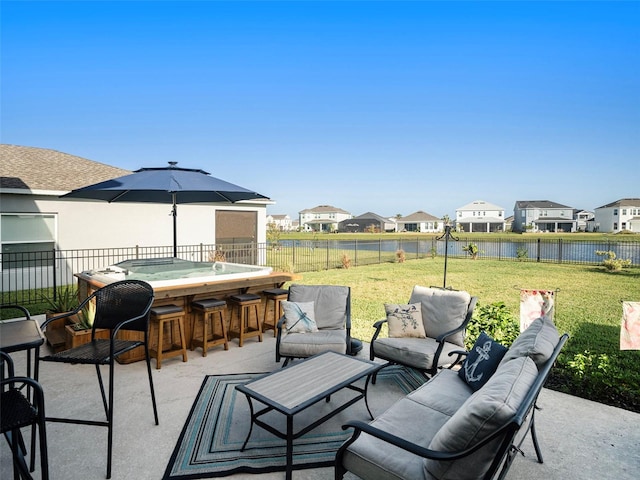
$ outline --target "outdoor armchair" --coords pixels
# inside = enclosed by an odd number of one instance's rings
[[[473,314],[477,299],[466,292],[430,287],[414,286],[408,305],[385,306],[390,315],[374,324],[375,331],[370,346],[370,358],[387,360],[391,364],[399,364],[419,370],[428,375],[434,375],[441,366],[453,366],[462,356],[453,357],[449,354],[463,350],[466,327]],[[409,321],[422,320],[422,325],[413,325],[417,328],[407,332],[401,328],[395,330],[389,337],[383,338],[379,336],[384,325],[388,327],[389,318],[392,322],[399,318],[392,315],[391,310],[401,310],[405,317],[409,316]],[[405,322],[406,318],[401,318],[399,322]],[[414,315],[414,320],[410,316]]]
[[[351,340],[350,336],[351,322],[350,287],[346,286],[320,285],[304,285],[294,284],[289,287],[288,301],[283,302],[283,308],[286,314],[277,322],[276,355],[276,362],[285,359],[283,366],[287,365],[291,359],[309,357],[322,352],[331,351],[347,355],[351,350]],[[299,328],[302,324],[293,319],[287,310],[301,313],[303,322],[311,323],[311,328]]]

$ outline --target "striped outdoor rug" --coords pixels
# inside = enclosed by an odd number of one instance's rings
[[[242,472],[249,473],[262,473],[285,470],[285,442],[257,426],[253,428],[250,439],[244,451],[240,450],[249,430],[250,422],[250,412],[246,397],[235,389],[235,385],[247,382],[263,374],[234,374],[206,376],[164,474],[163,480],[214,478]],[[294,469],[318,468],[332,465],[338,448],[350,435],[351,430],[343,431],[340,426],[350,420],[370,421],[364,401],[360,401],[295,441],[293,451]],[[368,398],[372,413],[376,417],[397,400],[422,384],[425,380],[421,374],[402,367],[392,366],[381,370],[375,385],[369,385]],[[354,394],[346,389],[333,395],[330,402],[319,402],[294,418],[294,431],[329,412],[333,406]],[[285,417],[277,412],[272,412],[262,418],[285,432]]]

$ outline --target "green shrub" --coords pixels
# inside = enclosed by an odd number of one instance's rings
[[[516,249],[516,256],[519,262],[520,261],[521,261],[528,258],[528,251],[526,247],[521,246]]]
[[[519,323],[507,307],[504,302],[495,302],[493,303],[476,307],[472,318],[467,327],[467,336],[465,343],[467,349],[471,349],[482,331],[484,331],[498,342],[505,346],[510,346],[519,334]]]
[[[619,271],[623,268],[628,267],[632,264],[630,259],[621,259],[617,258],[614,251],[595,251],[596,255],[606,257],[602,263],[608,271]]]

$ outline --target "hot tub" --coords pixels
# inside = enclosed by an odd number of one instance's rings
[[[159,287],[176,286],[203,283],[223,282],[225,281],[271,275],[272,267],[240,264],[225,262],[195,262],[171,257],[169,258],[159,258],[126,260],[102,269],[82,272],[82,274],[94,280],[104,283],[127,279],[133,279],[146,281],[155,288]]]

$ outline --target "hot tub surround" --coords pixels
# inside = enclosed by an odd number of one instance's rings
[[[233,295],[252,293],[262,296],[262,290],[280,288],[287,282],[300,278],[298,275],[282,272],[273,272],[270,267],[265,267],[219,262],[192,262],[174,258],[161,258],[163,259],[129,260],[102,269],[77,273],[79,297],[84,298],[102,286],[122,278],[135,278],[149,282],[153,286],[155,297],[153,306],[157,307],[172,304],[180,307],[186,312],[185,321],[185,335],[187,344],[191,343],[196,312],[192,310],[191,302],[214,297],[224,300]],[[127,363],[142,360],[145,352],[134,350],[120,356],[118,362]],[[140,334],[137,332],[122,332],[118,335],[125,340]],[[212,274],[204,276],[201,268],[207,268],[206,272]],[[239,272],[237,268],[241,267],[247,271]],[[231,342],[232,348],[237,342]],[[175,278],[167,278],[171,274]],[[220,269],[226,273],[221,274]]]

